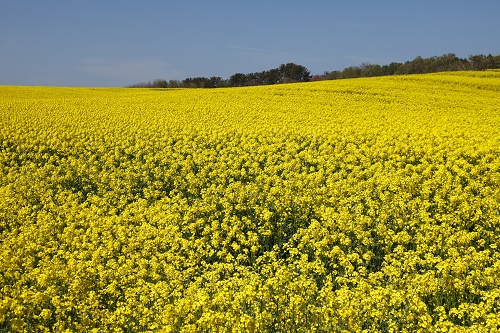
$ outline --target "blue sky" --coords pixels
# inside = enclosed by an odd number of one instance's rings
[[[472,54],[500,54],[500,0],[433,0],[405,1],[381,0],[377,1],[277,0],[230,1],[222,0],[203,1],[199,0],[171,1],[147,0],[140,1],[120,0],[43,0],[1,0],[0,13],[0,84],[17,85],[96,86],[121,86],[158,79],[181,79],[198,76],[218,76],[226,78],[235,73],[250,73],[278,67],[282,63],[292,62],[305,66],[314,74],[366,63],[381,64],[410,60],[419,55],[425,57],[453,53],[460,57],[467,57]]]

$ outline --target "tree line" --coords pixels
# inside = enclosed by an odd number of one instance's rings
[[[187,78],[181,81],[160,79],[154,80],[153,82],[141,83],[129,86],[130,87],[161,88],[207,88],[230,87],[252,86],[261,85],[268,85],[281,83],[306,82],[310,80],[311,76],[306,67],[292,63],[282,64],[277,68],[265,71],[245,74],[241,73],[234,74],[227,79],[215,76],[209,78],[205,77],[197,77]]]
[[[128,87],[149,88],[209,88],[269,85],[283,83],[302,82],[351,78],[412,74],[419,74],[435,72],[469,70],[500,69],[500,55],[472,55],[467,58],[460,58],[452,53],[426,58],[418,56],[414,59],[403,63],[395,62],[385,65],[381,65],[365,63],[358,66],[351,66],[339,71],[326,71],[322,74],[311,76],[310,72],[306,67],[292,63],[282,64],[277,68],[265,71],[245,74],[241,73],[234,74],[227,79],[216,76],[187,78],[183,80],[171,80],[159,79],[149,82],[135,84]]]
[[[349,78],[368,77],[393,75],[416,74],[451,71],[472,70],[479,70],[500,68],[500,55],[495,56],[491,55],[472,55],[467,58],[460,58],[452,53],[426,58],[419,56],[412,60],[403,63],[393,62],[387,65],[379,65],[366,63],[361,65],[348,67],[341,71],[326,72],[322,75],[315,75],[310,80],[329,80]]]

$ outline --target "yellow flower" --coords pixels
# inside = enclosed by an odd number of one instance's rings
[[[500,180],[499,115],[500,72],[481,71],[341,80],[232,89],[177,89],[165,90],[28,87],[0,86],[0,291],[0,325],[13,331],[53,331],[250,332],[273,331],[320,332],[400,331],[404,332],[495,331],[498,325],[500,254]]]

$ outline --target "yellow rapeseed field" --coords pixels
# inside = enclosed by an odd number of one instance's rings
[[[0,332],[496,332],[500,327],[500,72],[483,71],[383,77],[254,87],[210,89],[138,89],[23,87],[0,86]]]

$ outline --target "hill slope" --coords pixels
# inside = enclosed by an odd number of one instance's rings
[[[150,90],[28,87],[0,87],[0,298],[0,328],[7,330],[104,331],[228,332],[233,331],[264,332],[314,331],[318,332],[431,330],[488,331],[500,324],[500,110],[498,104],[500,72],[486,71],[400,76],[239,88]]]

